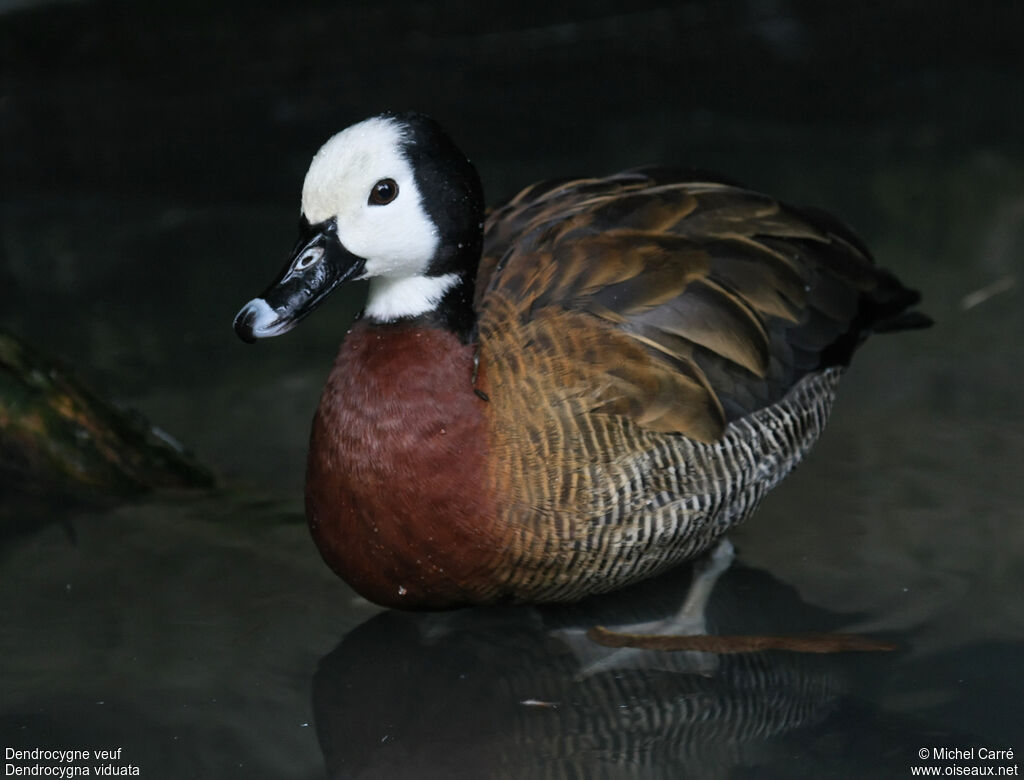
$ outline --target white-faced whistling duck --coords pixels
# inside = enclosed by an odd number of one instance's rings
[[[315,155],[302,186],[300,239],[278,280],[239,312],[234,329],[246,342],[287,332],[346,280],[369,279],[368,302],[343,341],[313,420],[306,477],[306,510],[312,535],[326,562],[357,591],[380,605],[431,608],[500,601],[561,602],[618,588],[699,555],[752,513],[762,497],[797,465],[823,430],[841,374],[869,332],[924,326],[928,318],[909,310],[920,297],[874,263],[861,241],[837,219],[817,210],[797,208],[714,177],[661,168],[637,169],[602,178],[567,179],[534,184],[486,215],[481,183],[473,166],[434,121],[423,115],[386,113],[335,134]]]

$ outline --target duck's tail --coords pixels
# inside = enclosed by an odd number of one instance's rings
[[[884,279],[867,305],[874,310],[869,312],[868,328],[874,333],[882,333],[927,328],[934,324],[933,320],[922,312],[912,309],[922,300],[919,291],[904,287],[893,275],[882,269],[877,272]]]

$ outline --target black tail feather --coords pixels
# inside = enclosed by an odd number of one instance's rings
[[[855,351],[871,333],[883,333],[930,327],[934,321],[924,313],[911,309],[921,301],[920,292],[906,287],[891,273],[883,269],[876,269],[878,284],[876,288],[862,295],[858,314],[847,331],[822,352],[820,366],[848,365]]]
[[[886,333],[907,330],[930,328],[934,323],[933,319],[920,311],[908,311],[888,319],[877,322],[872,326],[871,330],[876,333]]]

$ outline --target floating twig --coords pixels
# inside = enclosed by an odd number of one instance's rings
[[[858,635],[837,633],[781,635],[656,635],[619,633],[601,626],[597,626],[587,631],[587,638],[603,646],[619,648],[624,647],[665,651],[694,651],[721,654],[747,653],[774,650],[809,653],[868,652],[888,652],[898,648],[894,644]]]

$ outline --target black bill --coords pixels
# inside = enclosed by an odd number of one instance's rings
[[[234,321],[234,329],[242,340],[251,343],[258,339],[280,335],[290,330],[307,315],[337,286],[344,281],[357,278],[363,273],[365,261],[344,248],[337,234],[337,226],[334,219],[311,225],[304,217],[300,226],[301,234],[290,260],[279,276],[262,295],[249,301],[239,312]]]

